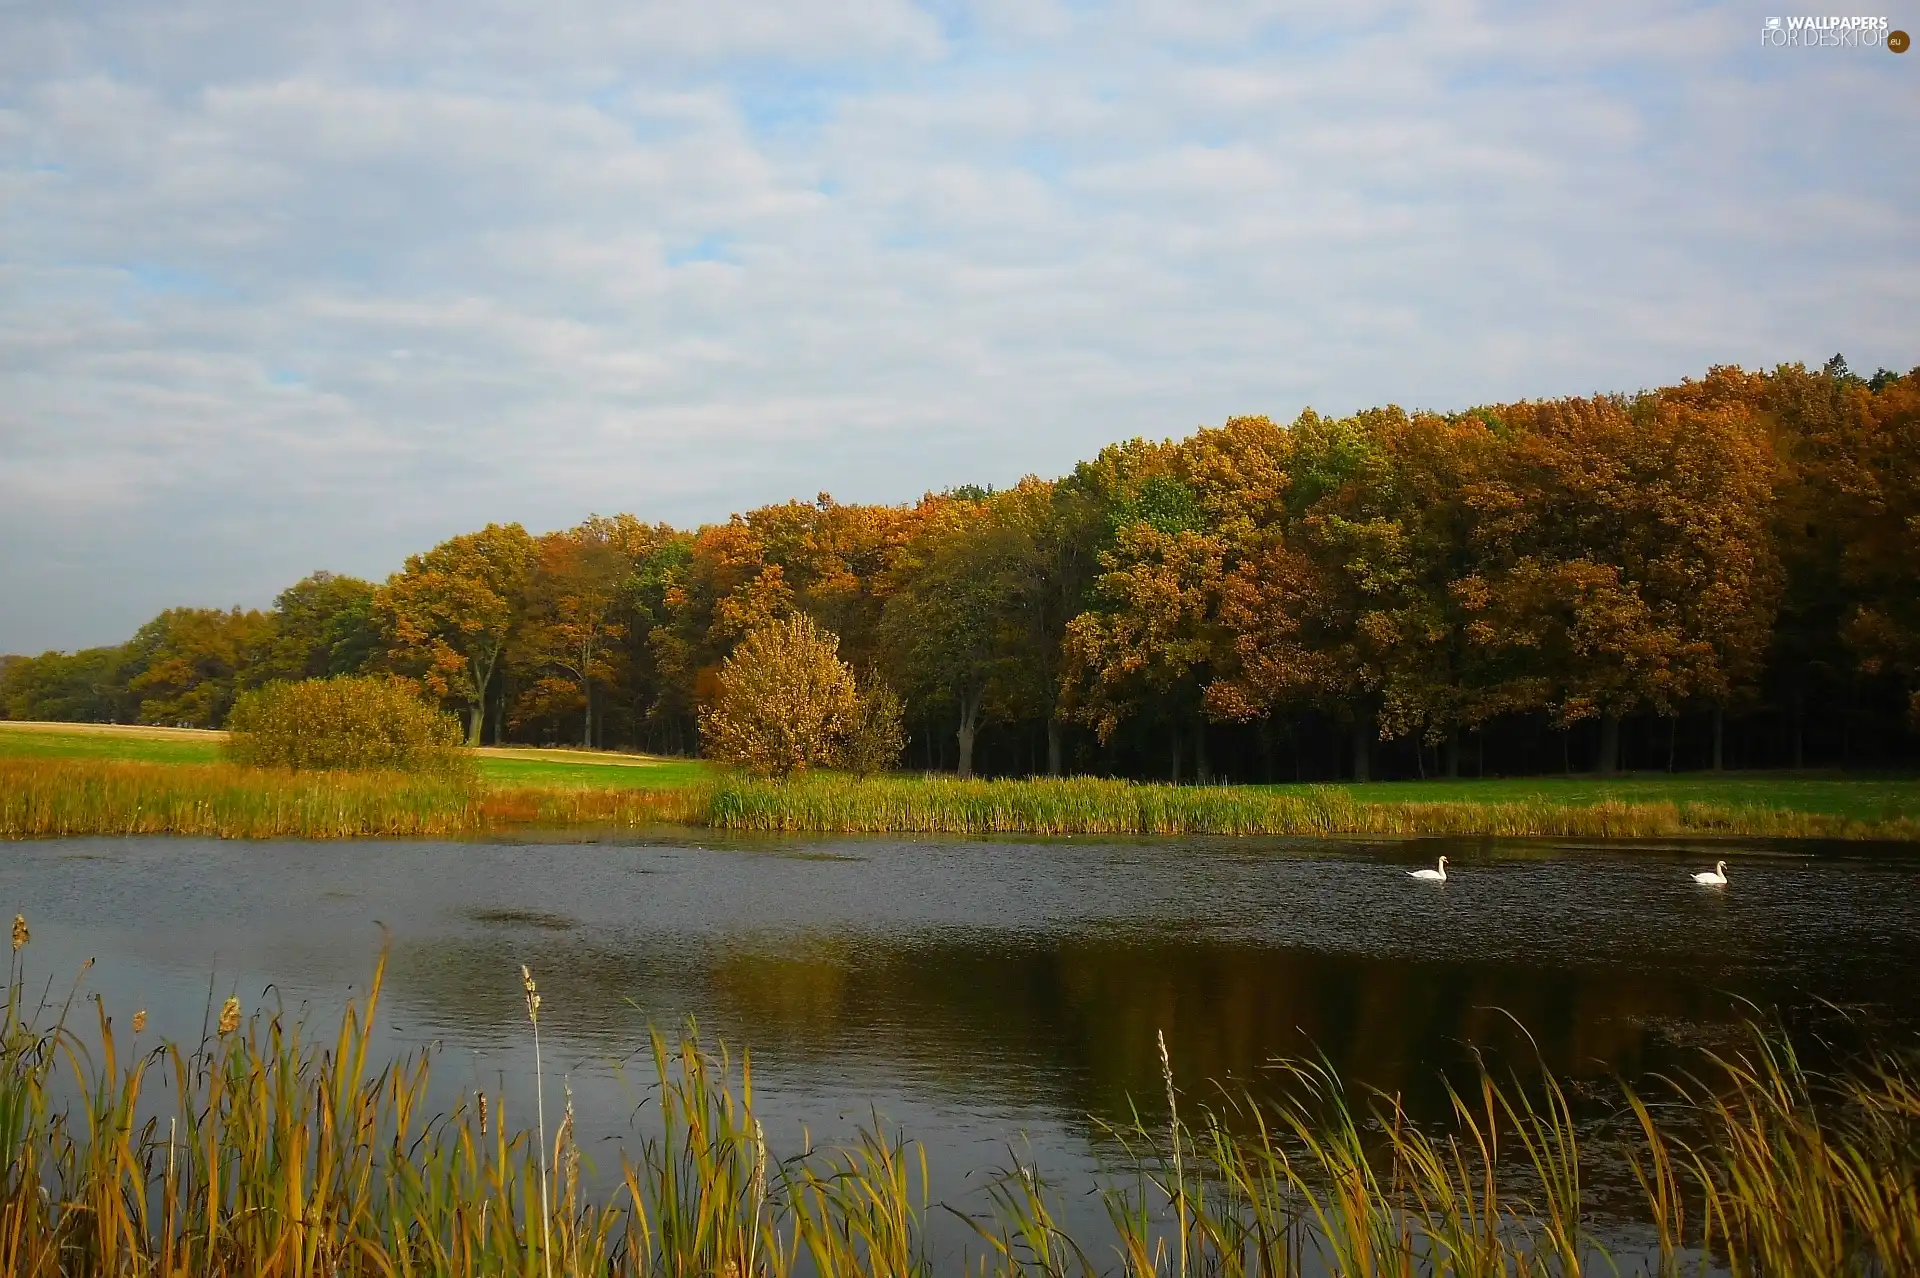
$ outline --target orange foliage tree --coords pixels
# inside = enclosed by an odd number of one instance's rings
[[[410,557],[402,570],[392,576],[376,596],[376,611],[389,638],[391,658],[397,670],[419,679],[428,691],[466,713],[470,746],[482,742],[488,689],[524,610],[534,542],[518,524],[496,525],[449,539],[428,552]]]

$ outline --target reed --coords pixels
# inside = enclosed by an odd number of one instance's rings
[[[447,1113],[424,1112],[432,1055],[373,1061],[384,964],[333,1034],[310,1038],[301,1022],[230,1007],[200,1044],[121,1042],[117,1020],[96,1000],[84,1034],[71,1021],[74,999],[43,1014],[27,1004],[25,921],[16,926],[0,1055],[0,1271],[12,1275],[542,1275],[922,1275],[936,1270],[928,1248],[929,1173],[921,1147],[876,1125],[841,1146],[774,1155],[755,1116],[751,1065],[686,1034],[651,1039],[658,1131],[622,1152],[605,1201],[590,1201],[569,1108],[552,1143],[510,1124],[500,1096],[462,1095]],[[1625,1151],[1585,1149],[1559,1086],[1481,1077],[1454,1096],[1452,1122],[1423,1128],[1386,1094],[1361,1104],[1325,1065],[1288,1064],[1278,1099],[1224,1091],[1212,1106],[1181,1106],[1167,1065],[1168,1116],[1111,1130],[1116,1155],[1102,1185],[1111,1236],[1074,1239],[1058,1222],[1056,1191],[1018,1158],[963,1215],[980,1243],[965,1272],[1014,1275],[1388,1275],[1485,1276],[1611,1274],[1586,1180],[1597,1156],[1631,1160],[1644,1194],[1629,1214],[1661,1240],[1645,1272],[1868,1276],[1920,1273],[1920,1087],[1910,1060],[1880,1051],[1832,1078],[1812,1075],[1779,1035],[1757,1029],[1747,1052],[1709,1058],[1702,1073],[1649,1098],[1622,1093],[1629,1133]]]
[[[963,781],[942,777],[812,775],[783,782],[736,776],[663,788],[487,785],[413,773],[292,771],[213,764],[150,764],[81,759],[0,758],[0,837],[165,834],[242,838],[325,838],[446,835],[529,826],[638,827],[665,822],[745,831],[1080,835],[1421,835],[1661,838],[1691,835],[1920,840],[1920,820],[1902,814],[1879,818],[1768,807],[1623,800],[1400,801],[1356,796],[1338,787],[1307,786],[1281,791],[1244,787],[1183,787],[1091,778]]]
[[[175,834],[225,838],[289,838],[312,839],[449,835],[527,825],[643,825],[663,821],[688,821],[697,816],[698,794],[673,791],[497,788],[463,783],[432,775],[378,771],[298,772],[220,764],[149,764],[90,760],[0,759],[0,838]]]
[[[1281,792],[1243,787],[1172,786],[1090,778],[1031,780],[960,780],[930,776],[857,779],[828,775],[781,782],[729,776],[706,790],[703,824],[738,830],[1077,835],[1438,835],[1650,838],[1695,834],[1782,837],[1920,839],[1920,822],[1905,816],[1876,820],[1765,807],[1725,807],[1700,803],[1601,801],[1577,804],[1543,799],[1501,802],[1361,800],[1341,788],[1312,786]]]

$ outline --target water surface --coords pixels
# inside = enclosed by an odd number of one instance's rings
[[[1608,845],[1591,841],[999,840],[714,837],[706,833],[604,842],[254,843],[172,839],[90,839],[11,844],[0,862],[0,911],[29,916],[36,977],[99,960],[86,979],[116,1013],[149,1008],[154,1031],[196,1041],[209,1009],[230,992],[331,1016],[391,947],[383,1031],[390,1048],[437,1047],[436,1085],[501,1088],[530,1114],[530,1043],[517,975],[526,962],[541,982],[547,1070],[571,1083],[583,1131],[612,1142],[644,1122],[645,1029],[685,1023],[754,1053],[756,1091],[775,1144],[840,1137],[876,1112],[928,1144],[942,1193],[963,1201],[1012,1143],[1072,1189],[1084,1187],[1102,1148],[1098,1126],[1161,1104],[1155,1032],[1166,1033],[1176,1073],[1196,1096],[1209,1078],[1263,1085],[1274,1056],[1321,1052],[1351,1081],[1405,1093],[1418,1113],[1442,1113],[1441,1077],[1486,1051],[1505,1063],[1538,1054],[1567,1077],[1598,1081],[1684,1067],[1701,1045],[1727,1045],[1756,1007],[1794,1023],[1836,1003],[1896,1036],[1920,1026],[1920,860],[1910,848],[1790,844]],[[1722,856],[1732,862],[1730,888],[1698,889],[1688,874]],[[1449,855],[1446,885],[1414,883],[1404,870]]]

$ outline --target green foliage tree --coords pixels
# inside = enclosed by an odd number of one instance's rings
[[[279,593],[270,612],[270,637],[244,673],[242,683],[252,688],[269,682],[319,678],[364,672],[381,648],[381,637],[374,618],[375,586],[360,579],[319,570]]]
[[[983,721],[1006,700],[1018,671],[1014,589],[1000,528],[993,522],[991,502],[944,501],[925,521],[904,552],[897,574],[899,585],[887,601],[883,627],[892,666],[921,703],[948,706],[956,714],[957,776],[973,776],[976,736]]]
[[[875,675],[861,682],[852,722],[846,730],[838,757],[838,765],[858,776],[863,777],[892,769],[898,764],[905,745],[904,708],[902,701],[885,680]]]
[[[838,657],[838,639],[801,613],[747,631],[717,674],[717,696],[701,718],[703,746],[709,757],[762,774],[780,777],[838,762],[848,735],[860,721],[860,698],[852,669]]]
[[[0,676],[0,717],[21,721],[131,722],[135,702],[128,690],[127,654],[124,646],[90,648],[72,653],[50,651],[35,657],[10,657]]]

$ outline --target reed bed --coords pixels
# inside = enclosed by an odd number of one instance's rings
[[[1881,1051],[1834,1078],[1811,1075],[1779,1036],[1757,1031],[1751,1047],[1650,1099],[1623,1090],[1616,1099],[1630,1138],[1622,1149],[1588,1150],[1560,1087],[1481,1078],[1453,1096],[1453,1121],[1431,1129],[1411,1122],[1392,1095],[1355,1105],[1331,1070],[1307,1063],[1280,1066],[1278,1100],[1230,1092],[1196,1106],[1165,1069],[1167,1115],[1113,1130],[1114,1164],[1098,1191],[1110,1226],[1100,1237],[1073,1237],[1061,1226],[1056,1193],[1018,1160],[991,1176],[979,1201],[932,1203],[925,1152],[901,1134],[871,1127],[842,1146],[773,1150],[755,1114],[751,1065],[693,1037],[651,1037],[653,1133],[622,1151],[598,1201],[589,1190],[569,1100],[556,1129],[514,1127],[499,1094],[465,1093],[448,1112],[425,1112],[431,1054],[374,1060],[383,965],[334,1033],[312,1038],[301,1023],[227,1003],[203,1041],[191,1046],[145,1041],[142,1013],[125,1022],[95,1002],[84,1028],[28,1008],[18,920],[0,1053],[0,1272],[34,1278],[142,1275],[652,1275],[786,1278],[790,1275],[1247,1275],[1573,1275],[1614,1273],[1588,1186],[1597,1156],[1630,1162],[1639,1188],[1628,1222],[1658,1241],[1635,1272],[1890,1276],[1920,1272],[1920,1089],[1909,1061]],[[951,1210],[973,1228],[969,1257],[933,1259],[928,1219]],[[541,1002],[523,969],[532,1032]]]
[[[826,773],[779,782],[740,776],[676,787],[502,786],[391,772],[303,772],[213,764],[155,764],[76,759],[0,759],[0,837],[169,834],[238,838],[331,838],[450,835],[527,826],[639,827],[664,822],[744,831],[1079,835],[1423,835],[1660,838],[1691,835],[1920,840],[1920,821],[1906,815],[1875,820],[1770,807],[1727,807],[1695,802],[1403,801],[1359,799],[1339,787],[1308,786],[1285,791],[1223,786],[1170,786],[1091,778],[963,781],[939,776],[854,778]]]
[[[738,830],[1077,835],[1449,835],[1649,838],[1695,834],[1862,839],[1920,839],[1920,823],[1906,817],[1875,821],[1762,807],[1724,807],[1695,803],[1603,801],[1583,804],[1540,800],[1509,802],[1403,802],[1360,800],[1336,787],[1307,786],[1284,792],[1224,786],[1172,786],[1088,778],[1035,780],[959,780],[934,776],[855,779],[837,776],[814,776],[779,782],[736,777],[719,781],[707,794],[703,824]]]
[[[289,838],[312,839],[452,835],[524,825],[637,825],[694,819],[696,796],[671,791],[493,788],[424,775],[390,772],[297,772],[222,764],[153,764],[87,760],[0,759],[0,838],[175,834],[225,838]]]

